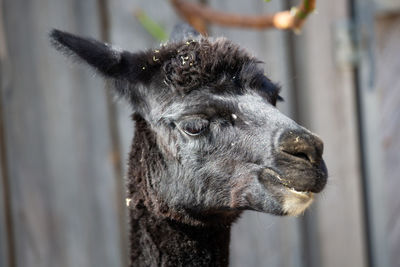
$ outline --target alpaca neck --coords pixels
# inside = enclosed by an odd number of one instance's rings
[[[180,219],[180,215],[169,213],[168,208],[160,207],[155,194],[149,186],[148,178],[152,176],[152,168],[160,169],[165,166],[163,157],[157,147],[154,135],[144,120],[138,116],[134,116],[136,130],[129,160],[129,168],[127,180],[129,204],[131,256],[131,266],[227,266],[229,254],[230,222],[210,224],[192,224]]]
[[[135,218],[139,210],[131,210],[131,266],[228,266],[229,249],[230,227],[214,227],[192,226],[167,219],[160,219],[156,217],[148,211],[141,211],[142,215],[138,218]]]

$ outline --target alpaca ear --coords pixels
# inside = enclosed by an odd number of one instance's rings
[[[125,51],[119,51],[113,48],[108,44],[89,38],[80,37],[69,33],[54,29],[50,33],[50,40],[54,47],[68,56],[75,57],[91,66],[99,73],[107,78],[124,79],[134,83],[142,82],[146,82],[152,77],[151,69],[147,68],[145,72],[143,66],[148,66],[148,56],[145,52],[133,53]]]

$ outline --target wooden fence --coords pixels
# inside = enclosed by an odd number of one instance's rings
[[[0,0],[0,267],[61,266],[127,266],[127,231],[123,181],[127,155],[133,133],[133,127],[128,106],[111,98],[104,83],[83,67],[72,65],[50,47],[47,34],[52,27],[108,41],[130,51],[159,46],[133,16],[133,11],[140,8],[169,31],[179,20],[167,0]],[[265,62],[265,70],[272,79],[281,83],[285,100],[278,108],[321,136],[325,143],[325,158],[331,175],[326,189],[304,216],[297,218],[278,217],[247,211],[233,228],[231,248],[231,266],[335,267],[340,266],[400,266],[400,198],[397,193],[400,182],[400,53],[400,5],[394,0],[339,0],[335,1],[317,1],[318,13],[310,17],[301,35],[278,31],[259,31],[211,27],[211,35],[224,35],[245,47]],[[221,10],[251,14],[281,10],[291,5],[290,1],[275,1],[207,0],[208,4]]]

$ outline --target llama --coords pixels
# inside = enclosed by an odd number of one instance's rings
[[[213,39],[200,36],[188,26],[180,25],[172,35],[172,40],[156,49],[133,53],[115,49],[105,43],[53,29],[50,35],[53,45],[60,51],[89,65],[105,78],[110,80],[118,95],[128,100],[133,110],[132,117],[135,123],[134,137],[129,158],[127,181],[127,190],[130,226],[130,266],[228,266],[230,227],[245,209],[280,215],[299,215],[313,202],[314,193],[320,192],[326,184],[327,172],[322,156],[323,144],[319,138],[278,111],[275,103],[280,100],[279,87],[266,77],[258,60],[237,45],[224,38]]]

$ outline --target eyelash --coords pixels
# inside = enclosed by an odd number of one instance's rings
[[[205,119],[200,118],[196,118],[194,119],[187,119],[182,121],[178,123],[178,128],[182,131],[187,135],[193,137],[201,135],[209,126],[209,121]]]

